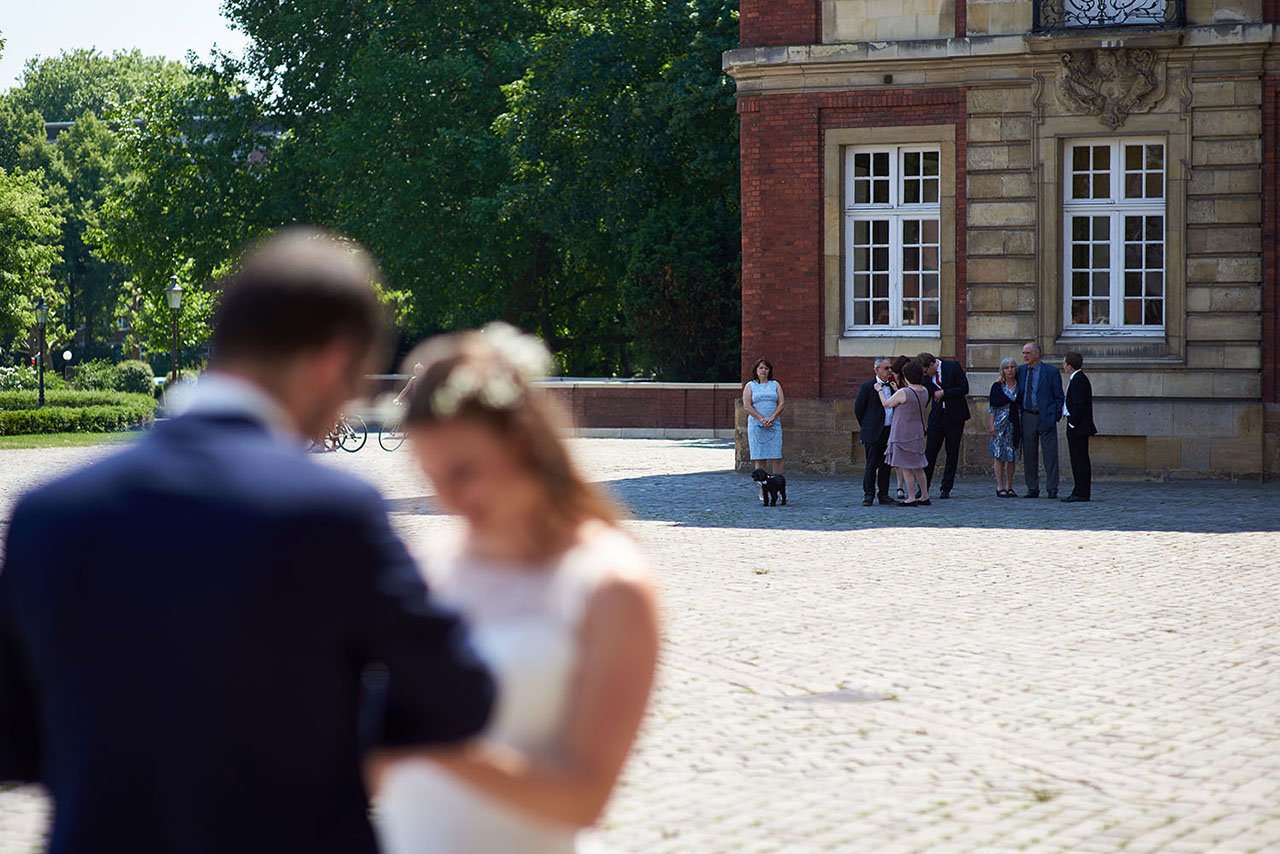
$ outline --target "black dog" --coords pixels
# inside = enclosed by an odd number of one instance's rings
[[[786,492],[786,478],[782,475],[770,475],[763,469],[755,469],[752,474],[752,479],[763,484],[764,496],[762,506],[776,506],[780,495],[782,505],[787,505]]]

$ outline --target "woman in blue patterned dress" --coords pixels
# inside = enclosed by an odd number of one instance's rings
[[[773,367],[768,360],[761,358],[753,366],[752,373],[753,379],[745,384],[742,398],[748,418],[747,431],[749,451],[755,469],[764,468],[772,474],[783,473],[782,456],[782,426],[778,418],[785,404],[785,397],[780,385],[773,377]],[[763,498],[763,483],[760,491]]]
[[[1017,366],[1013,358],[1005,358],[1000,364],[1000,377],[992,386],[989,396],[989,412],[991,416],[989,430],[991,438],[989,450],[994,462],[994,470],[997,487],[997,497],[1018,497],[1012,486],[1016,462],[1020,454],[1021,427],[1020,422],[1020,409],[1017,400]]]

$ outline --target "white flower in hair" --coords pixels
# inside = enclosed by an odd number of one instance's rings
[[[526,333],[507,323],[499,321],[487,324],[481,331],[486,340],[506,363],[516,370],[524,380],[529,381],[542,378],[550,374],[554,363],[550,351],[538,337]]]
[[[481,331],[486,341],[499,358],[496,362],[484,368],[465,363],[453,369],[445,380],[432,394],[431,408],[438,416],[449,417],[456,414],[467,401],[478,401],[489,409],[513,409],[525,396],[525,384],[549,374],[553,364],[551,354],[541,340],[525,333],[506,323],[496,322],[487,325]]]

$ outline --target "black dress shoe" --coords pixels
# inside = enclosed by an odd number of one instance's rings
[[[885,505],[896,505],[897,503],[894,499],[887,496],[882,496],[878,499],[880,504]]]
[[[1081,497],[1073,494],[1060,500],[1065,503],[1080,502],[1087,502],[1091,500],[1085,497]]]
[[[1057,491],[1050,491],[1047,495],[1047,499],[1053,500],[1058,498],[1058,494]]]
[[[1039,498],[1039,491],[1029,491],[1021,497],[1026,498]]]
[[[950,499],[950,490],[943,489],[940,493],[940,499]]]
[[[864,498],[862,502],[862,506],[873,506],[873,499],[869,497],[868,498]]]
[[[931,500],[926,499],[924,500],[920,500],[916,502],[914,506],[920,507],[931,506]]]

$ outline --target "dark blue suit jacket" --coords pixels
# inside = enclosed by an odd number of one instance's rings
[[[940,360],[941,370],[941,386],[935,380],[935,375],[932,371],[926,374],[924,384],[930,395],[930,410],[928,420],[928,428],[934,428],[944,420],[962,424],[971,417],[967,399],[969,388],[967,376],[959,362],[951,360]],[[943,397],[939,400],[933,400],[933,394],[939,390],[943,391]]]
[[[472,652],[459,619],[433,605],[405,548],[389,527],[382,500],[370,486],[313,462],[247,418],[190,415],[161,426],[136,447],[33,492],[15,508],[0,578],[0,779],[41,780],[56,800],[51,854],[90,852],[160,854],[376,851],[361,776],[358,724],[374,662],[391,675],[377,721],[383,743],[412,744],[456,739],[476,733],[485,724],[494,695],[490,676]]]
[[[1047,364],[1042,360],[1039,364],[1039,368],[1036,388],[1032,390],[1032,398],[1035,403],[1031,408],[1038,410],[1040,428],[1039,432],[1046,433],[1055,428],[1062,415],[1064,396],[1061,374],[1055,366]],[[1017,399],[1020,405],[1026,398],[1028,377],[1030,373],[1029,367],[1024,364],[1017,367]]]

